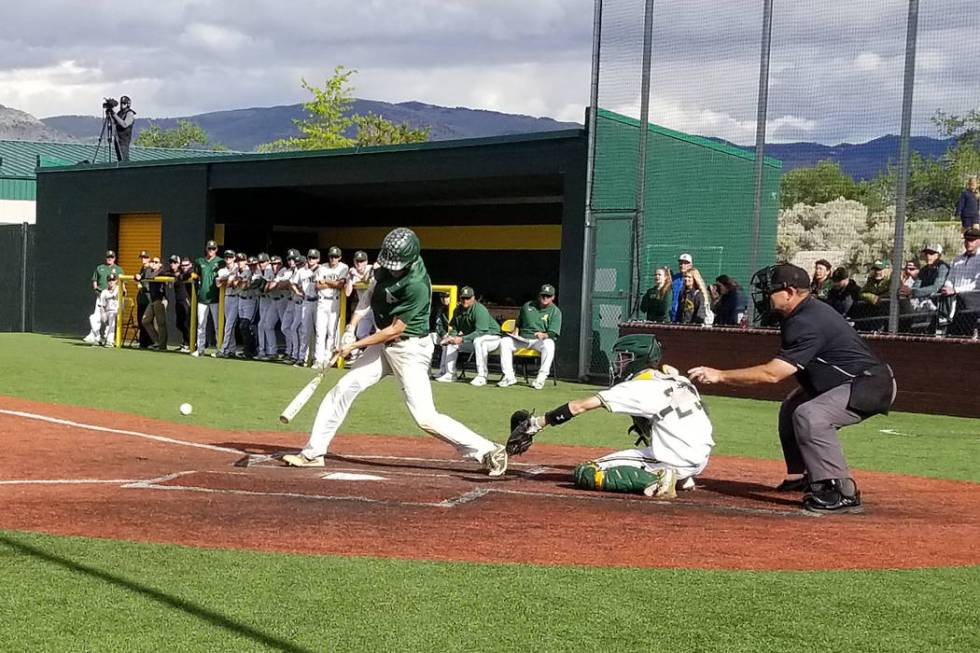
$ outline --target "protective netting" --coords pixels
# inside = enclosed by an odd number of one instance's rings
[[[972,2],[921,3],[907,0],[830,1],[821,3],[749,2],[717,3],[665,0],[600,0],[595,135],[589,211],[595,264],[592,278],[590,374],[605,374],[608,352],[621,322],[636,319],[750,325],[747,285],[755,269],[784,259],[828,278],[817,291],[834,297],[859,330],[886,330],[893,305],[897,305],[899,331],[972,335],[976,321],[971,282],[955,279],[959,315],[945,315],[937,277],[947,270],[922,248],[942,249],[941,259],[951,264],[966,248],[956,207],[970,175],[980,172],[980,16]],[[914,74],[910,110],[910,162],[906,202],[899,208],[900,152],[907,57],[914,52]],[[764,166],[755,166],[760,108],[765,111]],[[643,76],[650,75],[647,125],[641,129]],[[896,218],[904,213],[901,250],[896,258]],[[771,22],[768,60],[762,54],[767,17]],[[654,277],[659,267],[671,276],[659,291]],[[769,66],[765,94],[760,94],[760,71]],[[644,61],[644,34],[649,35],[649,66]],[[890,281],[893,269],[901,278],[898,292]],[[915,261],[918,271],[904,269],[907,260]],[[693,265],[679,266],[683,254]]]

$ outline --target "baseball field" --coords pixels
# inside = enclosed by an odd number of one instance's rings
[[[330,371],[310,406],[286,427],[276,416],[311,374],[283,365],[89,347],[76,338],[6,333],[0,337],[0,651],[495,651],[644,650],[682,651],[974,651],[980,649],[976,610],[980,587],[980,434],[977,420],[899,413],[878,417],[843,431],[842,440],[868,508],[863,515],[804,517],[793,498],[773,491],[783,472],[775,428],[776,403],[707,397],[718,445],[697,489],[670,502],[577,490],[568,481],[575,463],[632,445],[625,419],[598,410],[543,433],[500,479],[490,479],[444,444],[419,432],[402,404],[397,384],[388,378],[360,396],[322,469],[288,469],[277,464],[273,454],[303,445],[319,400],[341,372]],[[542,390],[434,384],[436,406],[494,440],[505,440],[509,414],[518,407],[544,411],[596,389],[579,384],[549,384]],[[177,410],[185,401],[194,407],[186,417]]]

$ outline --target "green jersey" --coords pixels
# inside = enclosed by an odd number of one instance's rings
[[[419,337],[427,335],[429,331],[429,320],[431,305],[431,282],[421,257],[400,277],[396,277],[384,268],[379,268],[374,272],[375,284],[371,300],[371,306],[377,328],[384,329],[391,325],[396,317],[407,325],[403,335],[413,337]]]
[[[657,288],[649,288],[641,299],[640,308],[641,313],[645,315],[645,320],[656,322],[670,322],[670,310],[672,306],[673,296],[672,289],[669,285],[662,298]]]
[[[123,269],[119,266],[114,264],[112,265],[101,264],[96,267],[91,280],[96,283],[99,291],[106,289],[108,276],[113,272],[117,277],[123,274]]]
[[[219,264],[223,260],[216,256],[210,259],[203,257],[196,259],[195,264],[196,270],[199,277],[198,302],[208,304],[218,303],[219,299],[219,289],[216,284],[216,280]]]
[[[516,321],[516,325],[520,336],[526,338],[534,338],[535,332],[546,332],[551,339],[557,339],[561,331],[561,321],[562,317],[560,309],[553,303],[546,308],[540,308],[535,301],[531,301],[523,305]]]
[[[477,301],[467,309],[461,305],[457,307],[450,324],[452,335],[463,335],[463,342],[471,342],[481,336],[491,334],[500,334],[499,326],[490,314],[487,308]]]

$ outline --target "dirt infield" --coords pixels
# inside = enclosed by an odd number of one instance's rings
[[[796,497],[777,494],[768,486],[782,476],[781,463],[728,457],[714,457],[695,490],[671,502],[577,490],[568,481],[573,464],[606,452],[576,447],[539,445],[513,462],[506,476],[490,480],[471,462],[455,459],[451,448],[431,438],[341,436],[324,469],[287,469],[267,455],[301,446],[306,436],[294,433],[229,433],[108,412],[0,397],[0,503],[0,528],[222,548],[419,559],[607,566],[748,569],[904,568],[980,564],[980,488],[977,484],[867,472],[857,473],[868,509],[860,516],[808,517],[798,510]],[[245,452],[253,454],[248,467],[233,466]]]

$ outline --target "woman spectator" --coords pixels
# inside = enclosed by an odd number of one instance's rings
[[[720,275],[716,280],[720,295],[717,305],[716,312],[715,325],[740,325],[748,308],[748,300],[740,285],[733,279],[727,275]]]
[[[640,310],[647,321],[658,322],[669,322],[673,296],[671,271],[666,267],[660,267],[655,270],[654,281],[654,286],[647,290],[641,299]]]
[[[704,324],[706,315],[705,294],[698,286],[694,270],[684,273],[682,285],[675,322],[681,324]]]

